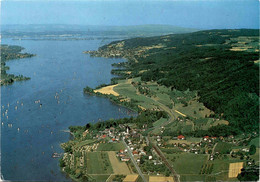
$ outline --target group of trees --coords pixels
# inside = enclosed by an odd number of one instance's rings
[[[118,127],[119,124],[128,124],[132,123],[136,124],[138,128],[142,129],[144,125],[149,128],[150,127],[152,127],[152,123],[160,119],[161,118],[168,118],[168,116],[166,112],[164,111],[157,111],[145,110],[147,111],[142,111],[135,119],[134,117],[117,119],[112,119],[104,121],[100,121],[93,124],[92,123],[88,123],[84,126],[71,126],[69,127],[70,131],[74,134],[75,137],[80,137],[84,131],[88,129],[94,131],[99,131],[103,130],[107,128],[114,127]]]
[[[10,69],[8,68],[10,67],[6,66],[6,61],[14,59],[18,59],[23,58],[35,56],[32,54],[24,53],[20,53],[23,48],[19,46],[14,46],[2,45],[0,46],[1,58],[1,85],[10,84],[14,82],[15,81],[19,81],[31,79],[22,75],[16,76],[12,74],[7,74],[6,71]]]

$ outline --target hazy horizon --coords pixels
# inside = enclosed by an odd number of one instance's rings
[[[151,25],[168,25],[180,27],[200,29],[221,29],[246,28],[259,29],[259,1],[204,1],[103,1],[63,1],[1,1],[1,25],[69,25],[92,26],[126,26]]]

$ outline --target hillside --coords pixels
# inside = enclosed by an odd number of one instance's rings
[[[125,68],[112,70],[112,73],[120,75],[122,77],[114,79],[112,83],[116,83],[118,79],[141,77],[141,81],[149,81],[156,82],[160,85],[164,85],[172,90],[177,90],[184,91],[189,90],[198,92],[199,99],[208,109],[215,111],[209,116],[214,118],[224,119],[229,122],[229,129],[238,130],[233,133],[254,131],[258,131],[258,127],[259,89],[259,30],[239,29],[241,30],[216,30],[202,31],[185,34],[174,34],[162,36],[143,38],[136,38],[120,41],[113,42],[100,48],[98,51],[85,51],[93,56],[114,57],[123,57],[128,59],[128,62],[115,65],[113,66]]]

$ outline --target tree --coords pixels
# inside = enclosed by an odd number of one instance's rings
[[[61,169],[63,167],[65,167],[65,163],[63,159],[60,159],[60,165]]]
[[[258,181],[259,179],[259,167],[254,165],[255,166],[252,166],[245,168],[242,169],[240,174],[236,177],[241,181]]]
[[[89,124],[88,122],[85,127],[85,129],[89,129],[91,126],[90,122]]]
[[[249,154],[252,155],[254,155],[256,152],[256,146],[255,145],[251,145],[249,150]]]

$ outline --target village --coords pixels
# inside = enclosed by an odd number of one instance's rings
[[[226,172],[227,179],[234,179],[240,172],[244,165],[255,165],[254,157],[249,155],[251,149],[246,142],[253,138],[257,138],[258,134],[256,133],[242,137],[234,137],[233,135],[226,137],[205,136],[200,138],[191,137],[187,137],[181,134],[176,137],[167,136],[163,136],[164,127],[160,128],[162,135],[147,135],[147,128],[140,129],[136,128],[134,124],[120,124],[116,127],[110,127],[98,132],[94,132],[88,129],[83,132],[81,137],[82,141],[78,144],[73,146],[71,150],[63,156],[64,166],[64,171],[67,166],[76,173],[80,170],[76,167],[79,162],[81,168],[87,171],[88,175],[95,178],[95,175],[91,175],[91,170],[93,174],[97,171],[87,163],[93,159],[92,154],[100,153],[101,157],[100,162],[105,164],[103,170],[99,171],[107,181],[122,181],[127,182],[134,181],[180,181],[180,176],[182,176],[182,169],[180,169],[174,164],[180,160],[187,160],[186,156],[193,156],[201,162],[195,161],[198,166],[198,176],[210,176],[215,170],[214,168],[220,160],[225,159],[229,161],[227,165],[229,169]],[[121,165],[122,167],[119,171],[117,168]],[[87,157],[92,155],[92,159]],[[259,153],[259,148],[256,152]]]

